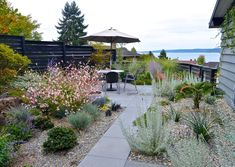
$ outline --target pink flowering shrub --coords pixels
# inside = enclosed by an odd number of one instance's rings
[[[85,103],[89,102],[90,96],[96,93],[100,90],[101,84],[99,80],[99,75],[95,69],[88,66],[82,66],[78,68],[70,66],[63,70],[57,66],[52,66],[54,67],[49,67],[48,72],[44,74],[44,80],[36,87],[32,87],[34,86],[28,88],[26,96],[27,96],[31,104],[35,105],[48,112],[55,112],[60,110],[66,108],[67,112],[76,112],[81,105]]]

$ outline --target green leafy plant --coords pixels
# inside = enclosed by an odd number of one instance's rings
[[[0,3],[1,8],[0,15],[1,24],[0,29],[0,34],[12,35],[17,36],[22,36],[26,38],[26,39],[35,40],[41,40],[41,32],[40,34],[37,30],[40,26],[37,22],[37,21],[32,19],[31,15],[24,16],[22,13],[20,13],[18,9],[13,7],[9,1],[5,0],[1,0]]]
[[[167,100],[161,100],[160,103],[161,106],[166,106],[170,104],[171,103]]]
[[[10,160],[11,156],[11,148],[10,144],[8,140],[8,137],[5,135],[1,135],[0,138],[0,166],[3,167],[8,167],[9,165]]]
[[[23,100],[23,97],[21,96],[23,96],[25,92],[17,88],[9,88],[7,91],[8,96],[12,97],[16,97]]]
[[[34,108],[29,109],[29,112],[34,116],[38,116],[43,113],[42,112],[39,108],[34,107]]]
[[[178,65],[177,61],[173,60],[165,59],[155,59],[155,62],[161,63],[160,64],[162,67],[162,72],[166,73],[170,73],[168,72],[172,73],[178,70]]]
[[[111,56],[111,53],[109,52],[105,52],[105,45],[98,43],[93,43],[92,46],[93,47],[95,48],[95,53],[94,51],[90,58],[91,64],[97,66],[101,68],[107,67],[107,64],[109,64]]]
[[[18,71],[22,71],[26,69],[31,61],[25,56],[23,56],[17,53],[15,53],[13,49],[12,49],[8,46],[4,44],[0,44],[0,57],[1,61],[0,64],[0,68],[1,70],[6,69],[10,69]]]
[[[199,109],[200,103],[200,102],[204,96],[211,93],[213,89],[213,85],[211,83],[207,82],[201,82],[192,84],[184,83],[176,87],[176,99],[178,100],[182,98],[188,97],[192,97],[193,98],[194,106],[195,109]]]
[[[103,97],[105,98],[105,104],[110,103],[111,100],[110,99],[108,96]]]
[[[12,82],[18,72],[23,72],[28,66],[31,61],[26,57],[14,52],[15,51],[8,46],[4,44],[0,44],[0,77],[0,93],[5,91],[5,87],[9,87],[9,83]]]
[[[9,88],[9,86],[8,86],[10,82],[14,80],[14,79],[17,74],[16,70],[11,69],[7,68],[3,69],[0,69],[0,77],[1,75],[0,82],[0,93],[6,93]]]
[[[158,155],[165,151],[166,143],[168,136],[167,134],[165,125],[163,123],[162,114],[160,109],[156,106],[152,106],[152,112],[146,112],[146,116],[144,117],[138,117],[139,121],[136,121],[136,125],[134,129],[130,127],[128,128],[124,127],[123,123],[121,123],[121,127],[122,131],[128,142],[132,150],[133,151],[142,153],[148,155]]]
[[[167,150],[167,152],[174,167],[212,167],[211,162],[209,155],[210,152],[208,146],[204,143],[195,139],[183,139],[173,144],[168,145]]]
[[[101,113],[100,114],[99,108],[95,105],[89,103],[84,105],[83,104],[82,109],[83,111],[89,113],[92,117],[93,120],[97,120],[99,117]]]
[[[138,85],[151,85],[152,84],[152,80],[151,76],[149,72],[144,72],[142,73],[137,76],[136,83]]]
[[[202,65],[204,65],[205,61],[205,56],[203,55],[199,55],[199,57],[197,59],[197,64]]]
[[[129,73],[134,74],[132,75],[136,75],[139,70],[140,72],[138,73],[143,72],[144,72],[146,67],[144,66],[146,66],[144,60],[143,62],[134,60],[129,64],[128,69]]]
[[[66,117],[66,112],[67,108],[63,106],[62,106],[58,108],[60,109],[55,112],[52,112],[52,116],[56,118],[61,119],[65,117]]]
[[[207,95],[206,97],[205,95],[205,101],[207,104],[214,105],[216,101],[216,97],[214,96]]]
[[[92,121],[92,118],[90,114],[85,112],[78,112],[74,114],[71,114],[68,116],[68,120],[71,125],[75,128],[81,130],[83,130],[87,128]]]
[[[26,123],[22,122],[17,123],[11,124],[10,124],[4,127],[4,132],[9,134],[9,140],[12,141],[19,141],[23,140],[24,141],[29,139],[32,137],[32,133],[31,130]]]
[[[48,132],[48,136],[47,140],[43,143],[43,147],[46,152],[53,152],[65,150],[72,148],[77,144],[77,137],[73,130],[71,128],[61,127],[55,127]]]
[[[224,91],[214,85],[213,87],[213,91],[211,92],[211,96],[215,96],[217,98],[223,98],[223,97],[225,93]]]
[[[174,121],[175,122],[180,122],[180,121],[182,118],[182,113],[178,111],[175,110],[172,105],[170,105],[170,109],[168,109],[167,114],[167,118]]]
[[[51,121],[50,117],[44,116],[38,116],[40,117],[36,117],[33,121],[33,125],[36,126],[34,127],[42,130],[45,130],[50,129],[54,127],[54,125]]]
[[[235,22],[235,7],[233,6],[226,12],[222,26],[222,33],[223,31],[221,46],[225,46],[229,48],[234,46],[235,42],[234,38],[235,26],[233,23]]]
[[[183,119],[185,120],[187,125],[191,128],[196,135],[196,137],[198,140],[201,139],[205,140],[207,143],[214,135],[214,131],[213,129],[217,123],[217,119],[212,116],[208,113],[204,111],[205,112],[193,112],[191,113],[186,117]]]

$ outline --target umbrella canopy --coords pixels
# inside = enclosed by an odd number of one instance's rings
[[[104,31],[88,36],[83,37],[81,38],[90,41],[102,42],[109,43],[111,44],[111,50],[112,48],[112,44],[114,43],[128,43],[139,42],[141,41],[137,38],[127,34],[121,32],[115,29],[111,28],[109,29]],[[112,61],[111,56],[110,58],[110,67],[111,69]]]
[[[141,41],[137,38],[127,34],[121,32],[115,29],[111,28],[110,29],[94,34],[89,36],[83,37],[83,39],[91,41],[101,42],[112,43],[110,44],[115,43],[128,43],[139,42]]]

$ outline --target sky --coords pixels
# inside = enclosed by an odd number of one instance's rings
[[[214,48],[220,46],[220,38],[216,37],[219,33],[219,29],[209,29],[208,24],[212,14],[216,1],[217,0],[75,0],[82,13],[85,15],[85,24],[89,25],[87,29],[88,35],[99,32],[112,27],[120,31],[139,38],[142,41],[138,43],[133,43],[125,45],[128,49],[134,47],[139,51],[146,51],[164,49],[180,49],[203,48]],[[21,13],[25,15],[31,15],[33,19],[38,21],[41,25],[38,31],[43,33],[43,40],[49,41],[58,39],[58,34],[55,27],[62,16],[61,12],[64,6],[67,1],[71,2],[73,0],[8,0],[12,5],[13,7],[18,8]]]

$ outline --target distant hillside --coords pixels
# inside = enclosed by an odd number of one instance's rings
[[[209,49],[180,49],[166,50],[166,52],[171,53],[220,53],[221,49],[222,48],[213,48]],[[154,52],[158,53],[162,50],[155,50],[151,51]],[[147,53],[150,51],[141,51],[138,53]]]

